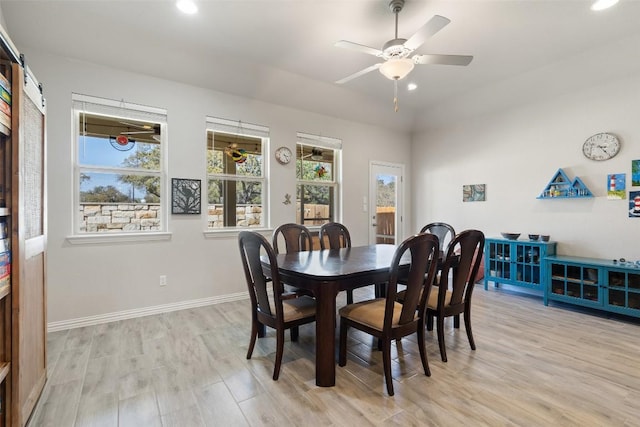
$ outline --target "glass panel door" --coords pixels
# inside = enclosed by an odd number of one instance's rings
[[[380,163],[372,163],[370,171],[370,205],[369,209],[370,217],[370,236],[369,240],[371,244],[398,244],[401,238],[402,222],[402,178],[403,166]]]

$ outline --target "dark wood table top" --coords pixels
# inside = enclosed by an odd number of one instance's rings
[[[348,277],[366,276],[374,272],[384,271],[388,269],[396,249],[396,245],[383,244],[359,246],[349,248],[321,250],[308,252],[301,252],[276,255],[280,271],[284,273],[291,273],[301,277],[307,277],[316,280],[320,278],[331,281]],[[409,259],[407,255],[407,264]]]

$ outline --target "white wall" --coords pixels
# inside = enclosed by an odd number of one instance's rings
[[[130,243],[117,243],[73,246],[65,239],[72,232],[72,135],[71,92],[166,108],[168,113],[169,161],[168,177],[205,179],[205,116],[209,115],[265,125],[271,129],[270,160],[277,146],[285,145],[295,149],[296,131],[302,131],[343,139],[344,178],[343,221],[351,230],[354,244],[366,244],[368,230],[367,214],[362,209],[362,197],[368,195],[368,172],[371,159],[407,164],[407,176],[410,172],[410,137],[374,126],[360,124],[229,95],[200,88],[53,56],[43,52],[26,51],[29,66],[43,84],[47,103],[49,237],[47,264],[49,322],[56,322],[242,292],[246,290],[235,237],[205,238],[203,234],[205,224],[203,216],[171,216],[169,226],[172,236],[170,241]],[[295,195],[295,164],[283,166],[271,161],[271,225],[295,221],[295,204],[282,205],[285,193]],[[168,287],[158,287],[160,274],[168,275]]]
[[[416,190],[413,202],[413,229],[419,229],[423,224],[439,220],[451,223],[458,231],[468,228],[479,228],[488,236],[499,236],[500,232],[521,232],[524,238],[528,234],[551,234],[551,240],[557,241],[559,254],[613,259],[622,257],[633,260],[640,259],[638,244],[640,218],[628,218],[628,201],[611,201],[606,198],[607,173],[627,173],[627,191],[640,189],[631,187],[631,160],[640,159],[640,121],[638,117],[640,93],[640,78],[634,77],[616,81],[532,104],[528,104],[431,129],[414,136],[412,146],[413,185]],[[590,199],[536,200],[559,167],[563,168],[570,179],[579,176],[596,196]],[[622,149],[612,160],[598,162],[587,160],[582,153],[582,144],[587,137],[598,132],[611,132],[621,137]],[[486,202],[462,203],[462,184],[487,184]]]

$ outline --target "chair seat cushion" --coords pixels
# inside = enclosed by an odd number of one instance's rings
[[[434,286],[433,288],[432,286],[431,292],[428,299],[427,306],[429,309],[433,310],[437,310],[439,290],[439,288]],[[451,296],[452,292],[449,290],[446,291],[445,300],[445,306],[449,305],[450,299],[451,301]]]
[[[385,298],[378,298],[373,300],[369,300],[344,306],[339,311],[340,316],[368,326],[380,331],[383,330],[386,300]],[[402,304],[395,302],[394,312],[392,320],[392,327],[397,326],[399,321],[400,316],[402,309]]]
[[[283,307],[284,321],[287,322],[309,317],[314,316],[316,312],[316,303],[315,299],[307,296],[303,296],[291,299],[283,300]]]

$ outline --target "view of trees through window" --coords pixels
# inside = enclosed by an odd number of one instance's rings
[[[382,179],[377,179],[377,192],[378,198],[377,202],[379,207],[396,207],[395,180],[391,180],[386,182]]]
[[[139,203],[160,203],[160,182],[159,177],[143,176],[132,174],[109,174],[90,172],[80,172],[80,202],[112,203],[120,202]],[[143,147],[123,159],[118,166],[129,168],[140,168],[154,170],[159,170],[160,156],[160,149],[159,145]],[[93,141],[99,143],[104,141]]]
[[[149,117],[146,113],[126,108],[120,105],[113,106],[114,101],[102,100],[105,104],[74,100],[74,109],[77,115],[77,134],[75,150],[77,191],[75,200],[79,203],[75,222],[77,232],[126,232],[162,230],[166,226],[162,220],[163,187],[162,166],[162,133],[163,123],[142,120],[138,117]],[[164,120],[166,116],[153,113],[155,119]],[[84,110],[89,103],[91,110]]]
[[[207,191],[210,214],[209,228],[244,226],[257,226],[262,224],[262,219],[264,175],[263,154],[263,138],[220,132],[208,131],[207,144],[207,166],[208,182]]]
[[[337,182],[336,181],[336,155],[335,150],[327,148],[297,143],[296,153],[297,195],[298,222],[304,225],[318,225],[335,220]]]

